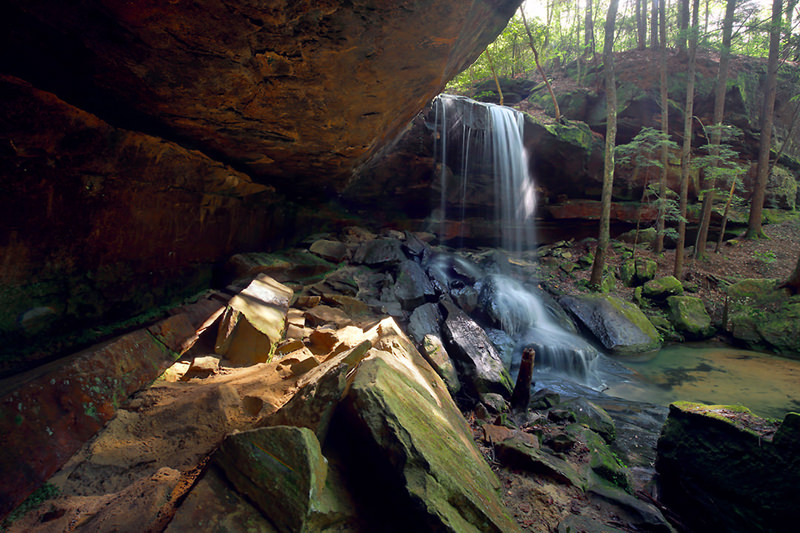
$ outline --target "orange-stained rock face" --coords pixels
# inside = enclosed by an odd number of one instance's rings
[[[393,138],[444,84],[479,53],[506,24],[520,0],[452,0],[387,2],[374,0],[347,2],[336,0],[263,1],[107,0],[66,4],[57,0],[11,0],[0,12],[10,21],[7,42],[13,50],[2,59],[12,72],[64,97],[70,102],[101,115],[119,113],[123,120],[147,119],[148,128],[166,128],[165,137],[182,139],[281,189],[303,191],[312,183],[317,190],[339,189],[357,166]]]

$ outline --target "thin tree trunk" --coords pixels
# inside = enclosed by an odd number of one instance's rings
[[[719,253],[726,229],[728,217],[728,215],[736,185],[736,180],[734,179],[731,184],[731,187],[729,192],[727,201],[723,212],[721,225],[720,232],[716,245],[715,249],[715,253]]]
[[[650,47],[654,50],[659,49],[659,36],[658,21],[659,5],[666,0],[652,0],[651,18],[650,23],[651,30]]]
[[[667,77],[666,19],[666,0],[659,0],[659,22],[661,38],[660,47],[660,94],[661,116],[661,129],[666,138],[669,138],[669,111]],[[666,210],[667,181],[669,152],[666,143],[661,147],[661,169],[659,177],[659,204],[657,224],[657,236],[655,248],[656,253],[661,253],[664,248],[664,241]]]
[[[723,23],[723,37],[714,96],[713,123],[715,127],[712,131],[710,142],[712,146],[711,155],[719,155],[719,146],[721,142],[721,127],[724,116],[724,111],[731,47],[733,18],[737,0],[727,0],[725,16]],[[702,260],[706,255],[706,246],[715,193],[716,182],[713,178],[706,188],[706,192],[703,198],[702,218],[695,249],[695,257]]]
[[[530,391],[533,384],[533,373],[535,357],[535,350],[531,347],[525,347],[523,351],[519,370],[517,378],[510,401],[510,406],[513,411],[526,411],[530,403]]]
[[[493,77],[495,82],[499,97],[499,105],[502,106],[504,105],[504,98],[500,83],[497,75],[492,57],[487,46],[485,51]]]
[[[640,51],[646,49],[647,17],[648,12],[647,7],[647,0],[636,0],[636,11],[637,33],[637,46]]]
[[[595,54],[594,43],[594,32],[593,9],[593,0],[587,0],[584,27],[584,54],[593,58]]]
[[[764,237],[762,226],[762,217],[765,192],[770,170],[770,154],[777,82],[778,57],[781,31],[782,0],[773,0],[772,9],[772,22],[770,30],[770,44],[765,95],[761,120],[761,128],[757,174],[757,183],[752,199],[749,216],[748,227],[744,238],[756,239]]]
[[[690,15],[690,0],[679,0],[678,19],[678,28],[679,28],[676,45],[678,52],[681,53],[686,51],[686,47],[689,23]]]
[[[605,36],[603,52],[607,113],[607,120],[605,144],[604,171],[601,201],[601,215],[597,247],[593,264],[590,282],[592,286],[597,287],[601,286],[606,255],[610,238],[610,215],[611,197],[614,173],[614,152],[617,127],[616,107],[617,109],[613,50],[614,32],[618,4],[618,0],[610,0],[605,26]]]
[[[529,39],[529,43],[534,55],[534,60],[538,71],[539,71],[543,78],[552,100],[554,108],[555,117],[556,121],[560,121],[561,117],[560,109],[554,92],[546,74],[540,64],[537,50],[535,46],[532,34],[530,30],[523,11],[520,6],[520,12],[525,29]]]
[[[681,279],[684,263],[686,232],[686,220],[688,197],[688,186],[691,162],[691,150],[693,131],[693,112],[697,46],[699,23],[699,0],[693,0],[693,8],[692,25],[689,37],[689,59],[685,111],[684,109],[684,134],[681,156],[680,203],[680,218],[678,228],[678,239],[675,257],[674,274],[676,278]]]

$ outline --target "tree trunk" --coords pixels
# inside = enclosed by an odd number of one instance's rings
[[[584,56],[593,55],[594,51],[592,48],[593,38],[593,25],[592,0],[587,0],[586,3],[584,18]]]
[[[535,350],[531,347],[525,347],[523,351],[519,370],[517,378],[510,401],[510,406],[513,411],[526,411],[530,403],[530,391],[533,383],[533,374],[535,355]]]
[[[659,36],[658,21],[659,5],[666,0],[652,0],[651,19],[650,24],[651,30],[650,47],[654,50],[659,49]]]
[[[646,47],[647,19],[648,10],[647,9],[647,0],[636,0],[636,7],[637,39],[637,46],[639,50],[644,50]]]
[[[599,287],[601,284],[610,235],[610,216],[611,196],[614,173],[614,151],[617,126],[616,107],[617,109],[614,65],[613,46],[618,0],[610,0],[605,26],[605,35],[603,52],[607,113],[607,121],[605,143],[604,170],[601,200],[601,214],[597,248],[594,259],[590,281],[591,286]]]
[[[681,157],[680,201],[680,217],[678,228],[678,239],[675,257],[674,274],[676,278],[681,279],[684,263],[687,206],[688,198],[688,186],[691,161],[691,150],[693,131],[693,112],[697,46],[699,23],[699,0],[693,0],[693,8],[692,25],[689,35],[689,60],[687,82],[686,100],[684,114],[684,120],[683,141]]]
[[[757,182],[752,199],[747,230],[744,238],[756,239],[764,237],[762,226],[762,215],[765,192],[770,170],[770,154],[777,82],[778,58],[781,30],[782,0],[773,0],[772,9],[772,22],[770,30],[770,42],[765,95],[761,119],[761,129],[757,173]]]
[[[784,38],[783,40],[784,44],[784,57],[788,57],[791,51],[792,47],[797,44],[792,43],[790,38],[792,33],[792,22],[795,10],[798,0],[788,0],[786,12],[786,20]]]
[[[669,111],[667,77],[666,19],[666,0],[659,0],[659,22],[661,39],[660,44],[660,94],[661,116],[661,129],[667,139],[669,135]],[[664,246],[666,207],[667,182],[669,150],[665,143],[661,149],[661,166],[659,178],[659,198],[657,228],[657,236],[655,248],[656,253],[662,253]]]
[[[678,33],[676,45],[678,52],[682,53],[686,51],[686,47],[689,23],[690,15],[690,0],[679,0],[678,17]]]
[[[552,100],[554,107],[555,120],[559,122],[561,118],[560,109],[556,97],[546,74],[540,64],[537,50],[534,44],[533,37],[525,17],[522,7],[520,7],[520,14],[529,40],[529,44],[534,56],[535,65],[543,78]]]
[[[487,47],[485,51],[489,64],[492,75],[495,82],[499,97],[499,105],[502,106],[504,105],[504,98],[500,83],[496,72],[493,60],[488,47]]]
[[[723,38],[717,77],[714,94],[713,124],[716,126],[712,131],[710,142],[712,146],[711,155],[719,154],[717,147],[721,144],[721,127],[724,116],[724,108],[730,59],[730,53],[732,36],[733,16],[737,0],[727,0],[725,16],[723,23]],[[702,218],[695,249],[695,256],[699,259],[705,259],[706,245],[715,194],[716,183],[714,179],[705,187],[708,191],[704,194],[703,201]]]

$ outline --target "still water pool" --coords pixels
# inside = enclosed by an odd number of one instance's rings
[[[782,419],[787,411],[800,412],[800,361],[721,345],[682,344],[663,348],[652,358],[639,361],[621,361],[634,374],[621,381],[610,380],[605,394],[631,400],[666,405],[674,401],[681,400],[713,404],[733,404],[744,405],[760,416]]]

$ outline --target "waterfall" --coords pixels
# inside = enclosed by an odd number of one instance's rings
[[[529,176],[527,155],[524,148],[523,139],[524,116],[512,108],[477,102],[461,96],[441,95],[435,99],[435,144],[434,153],[439,169],[439,180],[441,188],[440,215],[440,234],[445,235],[449,233],[445,226],[448,222],[447,205],[451,199],[450,180],[447,172],[449,168],[457,169],[461,172],[456,175],[458,198],[460,202],[459,220],[462,229],[472,188],[481,186],[474,183],[475,172],[488,174],[493,184],[494,222],[498,244],[504,249],[517,252],[532,249],[535,245],[535,227],[533,221],[536,200],[533,183]],[[460,155],[460,165],[453,162],[453,152]],[[449,150],[450,146],[457,146],[459,150]]]
[[[482,211],[484,218],[494,218],[496,244],[510,252],[522,252],[535,249],[535,188],[528,171],[528,162],[523,141],[524,116],[514,109],[475,101],[461,96],[441,95],[435,101],[435,155],[441,190],[439,213],[440,235],[451,235],[447,210],[448,204],[459,203],[457,225],[462,243],[466,212],[480,210],[480,201],[473,198],[490,196],[495,208]],[[543,302],[541,296],[528,289],[515,279],[501,274],[491,274],[474,283],[479,295],[479,305],[486,320],[509,335],[516,342],[511,367],[512,373],[518,367],[523,347],[533,346],[536,352],[536,375],[555,373],[591,386],[601,386],[595,368],[599,354],[592,345],[561,324]]]

